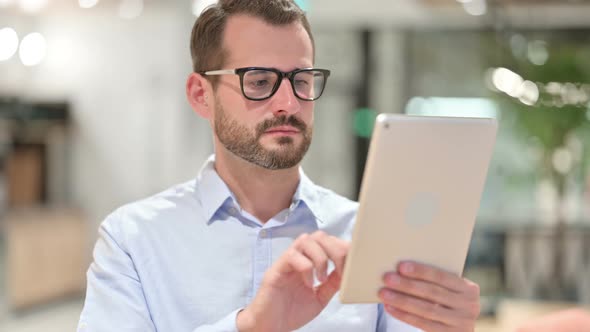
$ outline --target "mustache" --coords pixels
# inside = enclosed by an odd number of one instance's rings
[[[256,130],[259,137],[265,132],[270,129],[274,127],[283,126],[291,126],[303,132],[307,132],[307,126],[304,122],[297,118],[293,116],[288,117],[282,114],[282,116],[267,120],[264,121],[258,125]]]

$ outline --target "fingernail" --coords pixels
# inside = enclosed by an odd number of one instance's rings
[[[400,277],[397,275],[390,275],[389,278],[389,283],[393,285],[397,285],[400,284]]]
[[[412,263],[406,263],[402,265],[402,271],[408,273],[412,273],[414,271],[414,267]]]
[[[387,292],[385,295],[387,299],[392,300],[397,297],[396,296],[393,292]]]

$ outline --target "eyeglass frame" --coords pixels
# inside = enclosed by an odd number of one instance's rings
[[[217,70],[205,71],[200,71],[196,73],[207,76],[226,75],[238,75],[240,79],[240,86],[242,94],[246,99],[254,101],[262,101],[271,98],[278,90],[284,78],[287,78],[291,84],[294,95],[299,99],[305,101],[314,101],[320,98],[326,86],[328,78],[330,75],[331,71],[326,69],[312,68],[302,68],[293,70],[289,72],[284,72],[275,68],[261,67],[241,67],[241,68]],[[278,75],[278,79],[274,85],[269,96],[262,98],[252,98],[247,96],[244,90],[243,80],[245,73],[254,70],[264,70],[272,72]],[[293,80],[295,75],[301,72],[305,72],[308,71],[316,71],[321,72],[324,76],[324,83],[320,92],[315,98],[302,98],[297,92],[295,88],[295,84]]]

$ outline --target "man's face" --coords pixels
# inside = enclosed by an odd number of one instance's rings
[[[251,129],[232,118],[226,112],[217,100],[215,112],[215,124],[214,131],[221,144],[230,152],[256,165],[269,169],[283,169],[293,167],[301,161],[311,143],[312,128],[294,116],[283,115],[262,121],[255,128]],[[281,134],[279,129],[275,135],[275,128],[293,127],[287,130],[298,130],[302,139],[298,143],[295,139],[296,134]],[[269,148],[262,144],[262,140],[266,135],[275,136],[270,143],[276,145]]]
[[[295,97],[290,83],[286,78],[282,81],[278,90],[271,98],[261,101],[252,101],[245,98],[240,89],[239,77],[235,75],[220,76],[215,92],[213,124],[217,146],[221,145],[224,149],[245,160],[268,169],[281,169],[290,168],[299,164],[311,143],[313,124],[313,102],[301,100]],[[224,36],[224,48],[228,54],[224,67],[211,69],[233,69],[243,67],[272,67],[286,72],[299,68],[313,67],[313,51],[311,41],[304,28],[298,23],[285,26],[271,26],[260,19],[241,15],[228,18]]]

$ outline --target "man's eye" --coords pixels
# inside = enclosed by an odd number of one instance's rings
[[[256,87],[264,87],[268,85],[269,84],[268,80],[255,80],[257,81],[253,81],[251,84]]]
[[[297,86],[305,86],[309,85],[309,82],[306,80],[296,80],[295,83]]]

